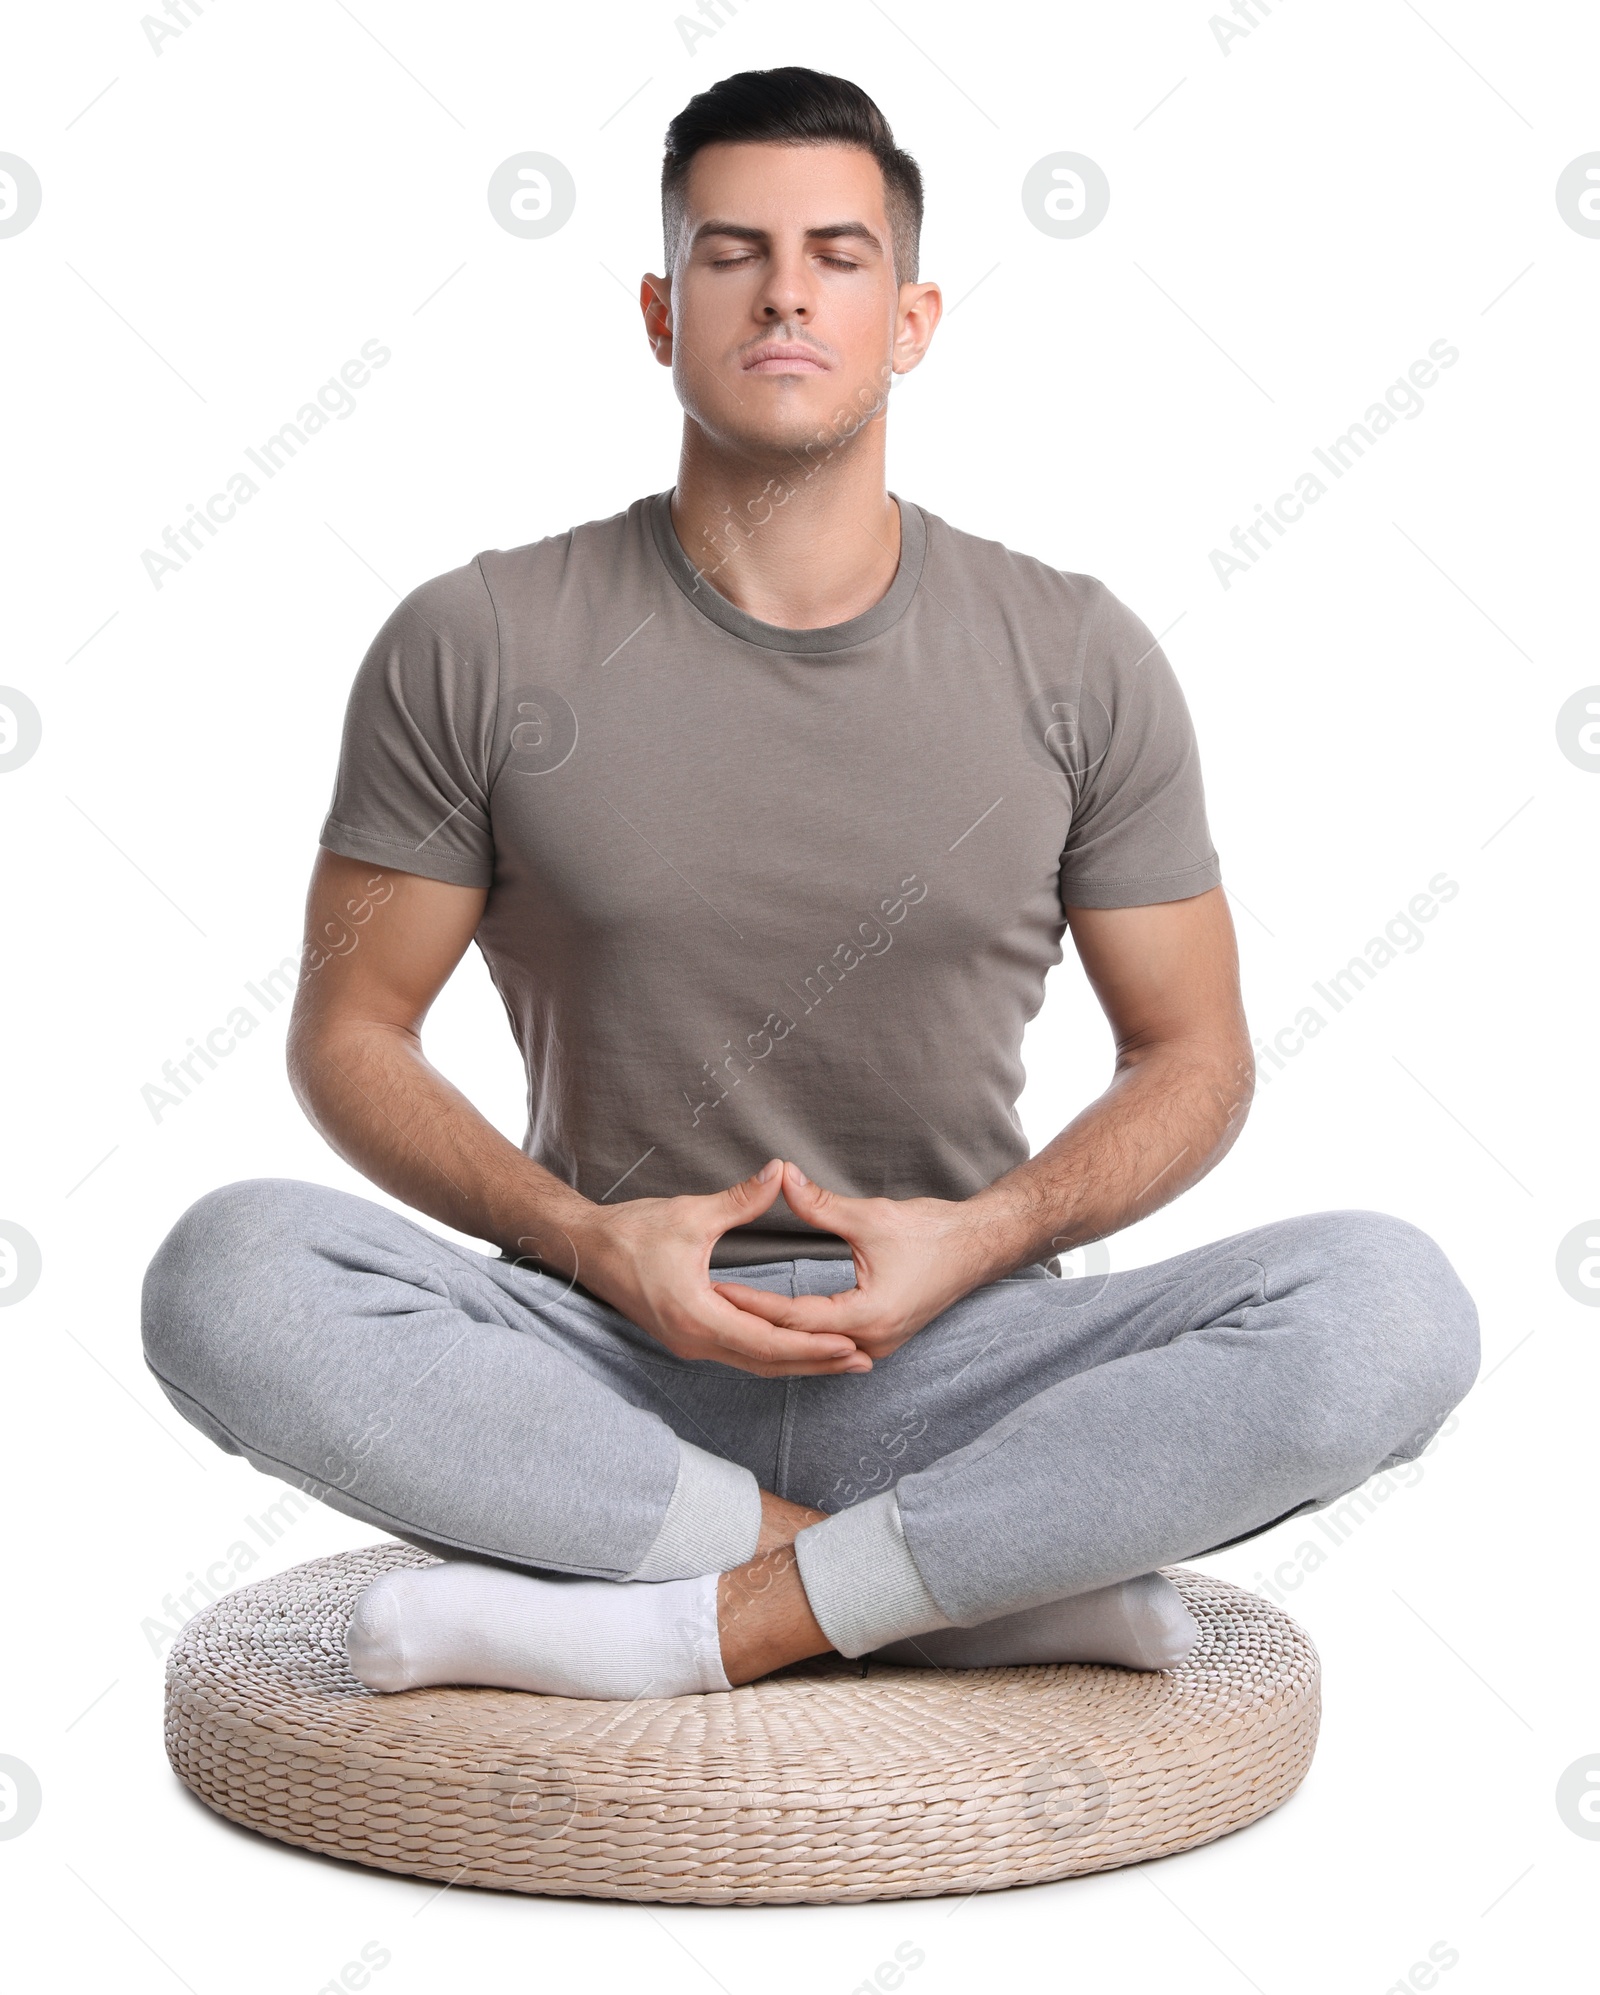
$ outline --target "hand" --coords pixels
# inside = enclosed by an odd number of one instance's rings
[[[732,1304],[784,1330],[848,1335],[869,1360],[887,1356],[951,1304],[1010,1266],[991,1227],[996,1216],[975,1200],[851,1198],[816,1187],[791,1161],[783,1165],[782,1188],[790,1209],[812,1227],[837,1233],[851,1244],[857,1285],[832,1296],[784,1297],[731,1280],[717,1280],[712,1286]]]
[[[833,1329],[783,1328],[720,1293],[710,1279],[710,1251],[725,1232],[768,1211],[785,1183],[782,1161],[774,1158],[756,1175],[717,1194],[638,1199],[591,1207],[568,1237],[576,1258],[575,1276],[678,1358],[715,1360],[766,1377],[866,1371],[872,1366],[849,1336]],[[763,1294],[744,1285],[741,1296]]]

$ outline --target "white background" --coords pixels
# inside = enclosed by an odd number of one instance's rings
[[[0,245],[6,396],[7,681],[42,711],[42,748],[0,781],[10,955],[1,1215],[40,1241],[43,1279],[0,1319],[9,1620],[0,1744],[41,1778],[43,1813],[0,1851],[9,1961],[25,1986],[312,1995],[370,1940],[389,1950],[381,1995],[437,1988],[851,1991],[903,1940],[924,1949],[914,1995],[991,1987],[1380,1995],[1445,1941],[1448,1991],[1595,1986],[1590,1922],[1600,1850],[1560,1820],[1555,1781],[1600,1744],[1591,1577],[1597,1317],[1557,1283],[1557,1244],[1598,1211],[1591,1028],[1597,776],[1560,753],[1557,710],[1600,676],[1593,626],[1596,240],[1561,220],[1556,176],[1599,142],[1600,22],[1579,5],[1510,10],[1474,0],[1289,0],[1222,50],[1203,3],[1021,9],[750,3],[688,50],[669,1],[597,8],[218,0],[153,51],[134,5],[76,4],[11,19],[0,136],[43,180],[40,218]],[[180,1210],[214,1184],[264,1174],[360,1186],[301,1118],[283,1078],[281,1009],[184,1103],[154,1121],[139,1091],[293,950],[351,673],[397,593],[472,556],[610,514],[673,481],[679,412],[633,302],[640,272],[660,267],[657,182],[666,121],[718,75],[794,61],[849,75],[875,95],[928,182],[922,274],[943,284],[948,315],[924,366],[895,389],[889,484],[958,526],[1107,582],[1160,634],[1194,711],[1256,1031],[1270,1035],[1441,870],[1461,891],[1400,958],[1263,1087],[1240,1145],[1207,1183],[1110,1246],[1122,1268],[1278,1215],[1349,1205],[1399,1212],[1438,1237],[1481,1305],[1482,1379],[1422,1468],[1307,1573],[1305,1519],[1210,1563],[1241,1584],[1277,1583],[1326,1664],[1324,1737],[1300,1794],[1252,1830],[1166,1863],[1018,1893],[847,1909],[669,1910],[449,1891],[315,1859],[223,1825],[177,1785],[161,1751],[161,1660],[141,1627],[283,1492],[182,1424],[141,1366],[136,1303],[144,1264]],[[140,558],[371,338],[394,356],[308,449],[157,591]],[[1461,358],[1302,521],[1224,590],[1208,558],[1440,338]],[[1069,961],[1029,1036],[1025,1122],[1039,1144],[1106,1080],[1109,1040]],[[430,1051],[504,1129],[521,1135],[521,1072],[476,955],[437,1009]],[[498,228],[484,198],[493,167],[524,149],[566,161],[579,188],[571,223],[539,242]],[[1028,167],[1062,149],[1097,159],[1113,189],[1106,221],[1077,241],[1035,228],[1019,200]],[[377,1535],[316,1506],[288,1526],[250,1577]]]

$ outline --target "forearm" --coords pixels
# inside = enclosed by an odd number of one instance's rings
[[[1120,1230],[1168,1202],[1212,1169],[1234,1142],[1246,1116],[1254,1086],[1254,1063],[1246,1040],[1228,1049],[1172,1043],[1121,1058],[1112,1084],[1040,1152],[967,1201],[988,1280]]]
[[[426,1058],[417,1035],[401,1028],[363,1021],[302,1027],[290,1033],[290,1082],[307,1115],[333,1149],[378,1186],[421,1212],[510,1253],[533,1256],[556,1272],[573,1273],[574,1251],[567,1237],[594,1205],[510,1143]]]
[[[825,1296],[776,1297],[737,1282],[718,1285],[744,1309],[782,1328],[844,1333],[873,1361],[886,1357],[962,1297],[1025,1266],[1123,1228],[1178,1194],[1218,1162],[1237,1135],[1254,1089],[1254,1065],[1238,987],[1236,949],[1224,894],[1217,887],[1184,900],[1104,909],[1069,908],[1074,943],[1115,1036],[1118,1054],[1113,1083],[1040,1153],[968,1199],[849,1197],[810,1183],[792,1162],[784,1166],[783,1191],[790,1210],[811,1226],[836,1232],[850,1243],[857,1276],[855,1287]]]

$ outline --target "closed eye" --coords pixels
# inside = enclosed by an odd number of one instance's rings
[[[723,269],[735,267],[752,259],[748,253],[735,256],[711,260],[710,268]],[[859,263],[852,259],[823,255],[820,260],[837,268],[851,270],[863,268]]]

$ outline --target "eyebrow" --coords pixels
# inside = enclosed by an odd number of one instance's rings
[[[770,231],[755,226],[729,220],[712,218],[699,224],[692,235],[689,247],[694,250],[704,238],[715,236],[729,237],[764,246],[771,243]],[[806,228],[805,235],[810,240],[829,240],[852,239],[881,254],[884,247],[875,232],[859,221],[843,221]]]

